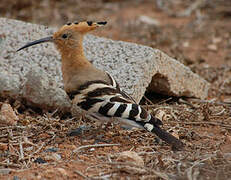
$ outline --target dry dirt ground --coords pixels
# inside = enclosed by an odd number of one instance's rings
[[[6,101],[10,103],[19,118],[16,126],[0,126],[0,179],[7,179],[144,179],[187,179],[191,180],[202,179],[231,179],[231,53],[230,49],[231,39],[231,2],[224,0],[176,0],[92,0],[88,1],[72,0],[65,1],[57,0],[32,1],[28,0],[1,0],[0,7],[0,16],[11,18],[52,26],[60,26],[68,21],[91,20],[107,20],[109,25],[94,34],[114,39],[133,42],[150,46],[161,50],[188,66],[195,72],[211,83],[208,99],[204,101],[186,98],[163,97],[159,95],[149,94],[142,101],[143,106],[155,115],[160,115],[164,123],[164,128],[178,137],[185,143],[185,151],[174,151],[166,144],[157,139],[154,135],[141,130],[125,130],[116,125],[108,124],[101,129],[97,129],[91,121],[83,118],[79,120],[68,115],[61,115],[57,112],[47,112],[25,105],[21,102],[8,99],[1,99],[1,103]],[[125,151],[132,151],[137,153],[135,159],[121,157],[120,153]],[[68,132],[76,128],[76,136],[69,136]],[[101,143],[100,147],[88,146]],[[87,126],[87,130],[81,130]],[[139,158],[141,163],[136,162]],[[115,145],[105,146],[109,144]]]

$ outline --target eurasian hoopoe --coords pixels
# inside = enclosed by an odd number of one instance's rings
[[[61,54],[62,60],[62,72],[64,84],[64,88],[74,105],[76,105],[98,119],[104,119],[115,118],[122,122],[136,127],[143,128],[150,132],[154,133],[163,140],[172,145],[179,150],[183,147],[183,143],[179,140],[159,127],[162,123],[159,119],[155,118],[139,105],[128,95],[120,89],[119,85],[111,75],[93,66],[86,58],[83,51],[83,36],[88,32],[106,24],[108,22],[94,22],[88,21],[86,22],[82,22],[68,23],[62,27],[50,37],[43,38],[29,43],[17,50],[18,51],[33,45],[45,42],[54,42],[54,43]]]

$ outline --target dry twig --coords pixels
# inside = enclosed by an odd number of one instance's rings
[[[3,166],[13,167],[20,168],[21,166],[21,165],[13,163],[8,163],[0,162],[0,165]]]
[[[231,106],[231,103],[229,102],[215,102],[215,100],[214,99],[210,100],[204,100],[193,98],[186,98],[186,100],[187,100],[198,103],[207,103],[217,105],[224,105]]]
[[[89,179],[89,178],[79,171],[78,170],[74,170],[75,173],[79,175],[85,179]]]
[[[156,171],[157,170],[151,170],[147,168],[136,165],[134,163],[114,162],[106,162],[105,164],[115,165],[119,165],[121,167],[116,167],[120,169],[123,168],[123,169],[127,167],[135,167],[131,169],[131,168],[126,169],[130,171],[131,170],[138,171],[138,172],[143,174],[144,173],[152,173],[158,176],[159,177],[163,178],[165,180],[170,180],[169,176],[165,173]]]
[[[195,125],[199,125],[206,124],[210,125],[219,126],[229,129],[231,129],[231,125],[226,125],[221,123],[213,122],[203,121],[199,121],[201,122],[173,122],[171,123],[180,124]]]
[[[20,155],[19,160],[25,159],[24,158],[24,152],[23,147],[21,139],[19,145],[20,151]]]
[[[92,145],[87,145],[81,146],[77,148],[74,150],[73,149],[73,153],[75,153],[81,150],[86,148],[101,147],[116,146],[120,146],[120,144],[96,144]]]
[[[29,157],[31,157],[35,154],[39,152],[43,147],[45,143],[42,143],[41,147],[40,145],[38,149],[29,155]]]

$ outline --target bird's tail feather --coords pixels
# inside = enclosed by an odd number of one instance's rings
[[[161,139],[169,144],[173,146],[173,148],[178,150],[183,149],[183,143],[178,139],[169,133],[162,129],[158,127],[154,127],[152,131],[154,133]]]

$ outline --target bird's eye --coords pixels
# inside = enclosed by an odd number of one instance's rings
[[[65,39],[69,36],[67,34],[63,34],[62,37],[64,39]]]

